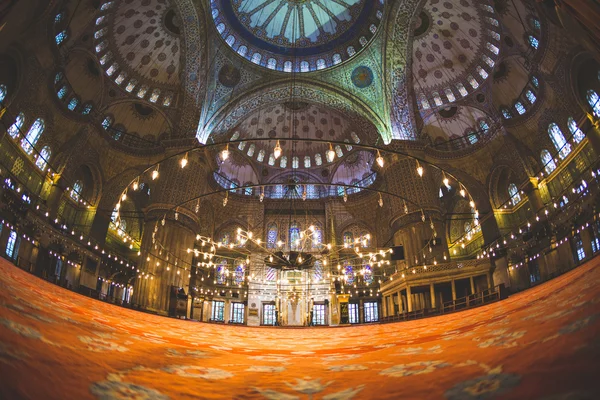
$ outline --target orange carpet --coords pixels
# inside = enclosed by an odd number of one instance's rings
[[[253,328],[204,324],[149,315],[110,305],[78,295],[36,278],[0,259],[0,399],[189,399],[356,399],[365,398],[388,399],[480,399],[495,398],[520,399],[600,399],[600,257],[582,266],[554,280],[495,304],[455,314],[409,322],[381,325],[320,329]]]

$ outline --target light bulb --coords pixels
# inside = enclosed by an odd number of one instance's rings
[[[417,160],[417,172],[420,177],[424,176],[423,175],[423,171],[424,172],[422,167]]]
[[[133,183],[133,190],[136,191],[138,190],[139,186],[139,184],[137,180]]]
[[[376,159],[377,164],[382,168],[384,167],[384,163],[385,163],[384,159],[381,155],[378,149],[377,153],[378,157]]]
[[[460,190],[460,194],[462,197],[466,197],[466,192],[462,187]]]
[[[152,180],[156,180],[158,178],[159,174],[158,168],[156,169],[152,172]]]
[[[184,157],[184,158],[181,159],[180,164],[182,169],[185,168],[188,163],[188,154],[186,153]]]
[[[228,197],[226,196],[223,201],[223,206],[225,207],[227,205],[228,201]]]
[[[379,194],[379,199],[378,203],[380,207],[383,207],[383,200],[381,196],[381,194]]]
[[[474,208],[475,206],[475,204],[473,200],[471,200],[469,204],[471,208]]]
[[[278,140],[274,149],[274,155],[275,159],[277,159],[281,156],[282,152],[282,147],[281,149],[280,143]]]
[[[444,177],[443,182],[446,187],[449,187],[449,180],[444,174]]]
[[[329,149],[326,153],[326,156],[329,163],[333,162],[335,158],[335,154],[336,155],[331,144],[329,144]]]
[[[127,199],[127,196],[125,191],[122,195],[121,200],[124,201]]]
[[[223,151],[221,153],[221,157],[223,161],[227,160],[229,157],[229,155],[228,144]]]

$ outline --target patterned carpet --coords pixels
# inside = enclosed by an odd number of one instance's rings
[[[232,327],[164,318],[123,309],[81,296],[40,280],[0,259],[0,399],[167,399],[339,399],[366,398],[389,399],[474,399],[495,398],[520,399],[600,399],[600,257],[585,265],[552,281],[495,304],[451,315],[395,324],[321,329],[292,329]]]

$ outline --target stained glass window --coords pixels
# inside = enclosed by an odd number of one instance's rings
[[[292,168],[295,169],[299,168],[299,158],[297,156],[293,156],[295,157],[292,157]]]
[[[502,108],[501,111],[502,114],[505,119],[509,119],[512,118],[512,114],[510,112],[507,108]]]
[[[484,79],[487,79],[488,75],[488,73],[480,66],[479,65],[476,69],[477,73]]]
[[[533,76],[531,77],[531,81],[536,88],[539,87],[539,81],[537,77]]]
[[[70,196],[73,200],[78,201],[79,201],[83,189],[83,185],[81,181],[76,181],[73,185],[73,186],[70,192]]]
[[[573,140],[577,143],[579,143],[583,140],[585,136],[583,132],[580,130],[575,121],[571,116],[568,120],[568,126],[570,131],[573,136]]]
[[[496,46],[488,42],[487,44],[486,42],[486,48],[494,54],[497,55],[499,54],[499,48]]]
[[[227,232],[222,235],[221,240],[222,245],[228,246],[231,242],[231,237],[229,233]]]
[[[61,45],[68,37],[67,31],[66,30],[59,33],[55,36],[55,40],[57,45]]]
[[[83,107],[81,113],[84,115],[89,115],[93,108],[93,105],[90,103],[86,103]]]
[[[11,259],[12,259],[16,258],[16,256],[18,252],[18,247],[16,246],[17,238],[17,234],[15,231],[11,231],[7,242],[6,251],[6,255]],[[16,253],[15,249],[17,249]]]
[[[267,248],[274,248],[276,247],[277,237],[277,226],[274,224],[270,224],[267,233]]]
[[[535,94],[530,90],[527,90],[525,94],[526,97],[528,101],[532,104],[533,104],[536,102],[537,98]]]
[[[76,97],[72,97],[67,106],[68,109],[72,111],[74,111],[77,106],[78,106],[79,102],[79,101]]]
[[[277,60],[274,58],[269,58],[267,62],[267,68],[272,69],[276,69],[277,64]]]
[[[235,276],[235,281],[236,285],[240,285],[243,284],[245,276],[245,272],[244,267],[243,265],[239,265],[236,267]]]
[[[468,92],[462,83],[458,83],[456,86],[460,94],[464,97],[468,95]]]
[[[102,125],[103,129],[107,130],[111,127],[112,123],[113,122],[111,117],[110,116],[106,116],[102,122]]]
[[[290,249],[296,250],[300,248],[301,247],[300,238],[300,230],[296,222],[293,222],[291,226],[289,231]]]
[[[469,144],[473,144],[477,143],[478,139],[477,134],[473,131],[469,133],[468,132],[467,139],[469,143]]]
[[[248,149],[247,154],[249,157],[253,157],[253,156],[255,152],[255,148],[256,148],[255,144],[251,144]]]
[[[287,156],[283,156],[282,158],[281,156],[280,164],[280,168],[286,168],[287,166]]]
[[[261,149],[258,154],[257,157],[257,161],[262,162],[263,162],[265,155],[265,151]]]
[[[21,142],[21,146],[27,154],[31,154],[33,148],[41,136],[44,130],[45,126],[43,119],[37,118],[34,122],[30,128],[25,138],[23,138]]]
[[[531,35],[529,35],[528,38],[529,45],[534,49],[538,49],[539,47],[539,40],[533,36]]]
[[[354,283],[355,278],[353,268],[351,265],[346,265],[344,268],[344,272],[346,283],[346,284],[351,285]]]
[[[432,96],[434,100],[434,104],[435,102],[436,106],[440,106],[444,104],[443,103],[440,96],[438,92],[434,92],[433,91]]]
[[[51,151],[49,146],[44,146],[41,150],[35,163],[38,168],[43,171],[46,167],[49,159],[51,155]]]
[[[595,117],[600,118],[600,98],[598,94],[593,90],[588,90],[587,95],[587,100],[592,109],[593,113]]]
[[[226,282],[227,278],[227,263],[224,259],[223,262],[222,260],[218,266],[217,265],[216,276],[217,284],[223,284]]]
[[[551,174],[556,168],[556,164],[552,156],[548,150],[545,149],[541,151],[541,161],[547,174]]]
[[[0,84],[0,103],[1,105],[4,101],[6,97],[7,93],[7,89],[6,85],[2,84]]]
[[[23,113],[22,112],[17,115],[15,122],[11,125],[7,131],[10,137],[14,139],[17,138],[22,128],[25,121],[25,117]]]
[[[304,157],[304,167],[307,168],[311,168],[311,157],[308,155]]]
[[[64,99],[67,93],[67,88],[66,86],[62,86],[57,93],[57,97],[62,100],[63,99]]]
[[[361,245],[366,248],[371,246],[371,242],[370,235],[367,231],[361,233]]]
[[[123,71],[116,77],[115,82],[118,86],[119,85],[124,82],[127,77],[127,73]]]
[[[364,270],[364,280],[365,284],[370,285],[373,283],[373,276],[372,269],[370,265],[365,265]]]
[[[562,131],[555,122],[549,125],[548,131],[550,138],[553,143],[555,147],[559,152],[561,158],[566,158],[571,151],[571,146],[567,142]]]
[[[449,102],[453,102],[457,99],[450,88],[446,88],[445,91],[446,98],[447,98]]]
[[[526,111],[525,107],[524,106],[521,102],[516,102],[514,107],[519,114],[519,115],[523,115]]]
[[[313,246],[314,248],[318,248],[321,245],[322,241],[322,231],[320,227],[315,227],[312,238],[313,240]]]
[[[488,121],[482,120],[480,122],[479,120],[479,125],[480,131],[481,133],[486,134],[488,133],[490,128],[487,122]]]
[[[353,233],[348,231],[343,234],[343,241],[344,245],[353,245],[354,241]]]
[[[521,200],[520,194],[518,189],[514,183],[511,183],[508,188],[508,192],[512,203],[513,205],[517,205]]]
[[[469,75],[467,78],[467,79],[469,83],[472,87],[473,89],[477,89],[479,87],[479,83],[477,81],[473,76]]]

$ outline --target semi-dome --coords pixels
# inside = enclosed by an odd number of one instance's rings
[[[240,55],[257,64],[273,70],[288,72],[308,72],[327,68],[339,64],[355,55],[367,46],[376,33],[383,17],[384,1],[348,0],[212,0],[212,16],[218,32],[230,47]]]

